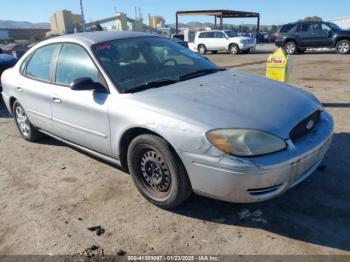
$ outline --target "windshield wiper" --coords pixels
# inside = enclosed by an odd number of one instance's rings
[[[179,77],[180,82],[181,81],[186,80],[197,77],[203,76],[208,74],[215,73],[220,71],[224,71],[227,69],[223,68],[215,68],[211,69],[204,69],[195,71],[191,73],[187,74],[184,75]]]
[[[124,91],[123,93],[131,93],[138,92],[146,90],[150,88],[155,88],[172,84],[176,83],[179,81],[172,79],[160,79],[152,81],[151,81],[132,88]]]

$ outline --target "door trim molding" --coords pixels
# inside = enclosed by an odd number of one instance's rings
[[[102,133],[89,129],[79,126],[76,125],[62,120],[56,118],[52,118],[53,121],[59,123],[73,128],[90,134],[106,139],[108,136]]]
[[[51,116],[49,116],[45,114],[41,113],[31,109],[26,109],[26,111],[39,116],[47,119],[51,120]]]

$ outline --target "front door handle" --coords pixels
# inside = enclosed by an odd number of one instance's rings
[[[17,87],[17,91],[19,92],[23,92],[23,88],[19,87]]]
[[[56,97],[52,97],[52,100],[56,103],[61,103],[61,99]]]

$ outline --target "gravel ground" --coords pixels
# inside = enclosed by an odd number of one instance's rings
[[[0,107],[0,254],[55,254],[76,254],[93,245],[101,246],[107,254],[114,254],[120,249],[132,254],[327,254],[350,254],[350,85],[350,56],[341,56],[330,53],[308,53],[293,57],[294,68],[289,82],[312,92],[320,99],[335,118],[335,135],[332,147],[324,162],[325,169],[319,170],[305,182],[276,199],[257,204],[232,204],[195,196],[178,209],[171,211],[164,211],[149,204],[138,193],[128,175],[115,167],[95,159],[50,138],[46,138],[36,144],[23,141],[17,131],[13,120],[6,111],[1,100]],[[264,75],[266,59],[273,46],[259,46],[256,54],[234,56],[226,54],[207,55],[219,65]],[[86,228],[100,224],[106,231],[103,235],[97,236]]]

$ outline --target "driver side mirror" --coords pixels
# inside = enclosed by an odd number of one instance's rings
[[[83,77],[85,78],[79,78],[75,80],[70,84],[70,88],[75,91],[94,90],[98,92],[104,93],[108,91],[107,90],[105,86],[100,83],[96,82],[94,82],[91,78],[87,77]]]

